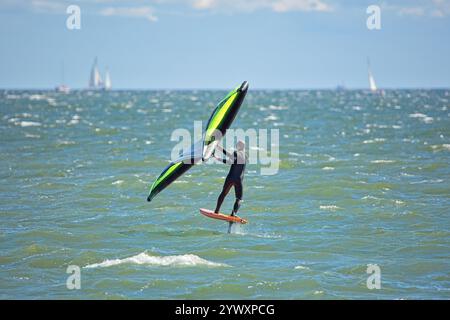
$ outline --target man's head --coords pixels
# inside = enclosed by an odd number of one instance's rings
[[[245,150],[245,142],[242,140],[238,140],[237,145],[236,143],[236,147],[238,151],[242,151]]]

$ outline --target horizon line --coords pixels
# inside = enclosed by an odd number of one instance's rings
[[[90,89],[86,87],[77,87],[73,88],[68,88],[72,91],[86,91],[99,92],[122,91],[206,91],[211,90],[215,91],[230,90],[231,87],[225,87],[221,88],[213,87],[196,88],[182,87],[164,88],[166,87],[142,88],[112,88],[108,90],[94,89]],[[341,87],[337,86],[311,87],[280,87],[276,88],[272,87],[251,87],[251,90],[256,90],[260,91],[265,90],[283,91],[318,90],[351,91],[362,91],[366,90],[370,92],[370,88],[366,87]],[[450,86],[410,87],[400,87],[386,87],[378,88],[377,91],[390,90],[450,90]],[[52,88],[24,87],[12,87],[10,88],[0,87],[0,91],[55,91],[56,87]]]

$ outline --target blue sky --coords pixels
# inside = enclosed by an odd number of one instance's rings
[[[90,70],[94,57],[98,56],[101,73],[109,67],[114,88],[148,89],[171,88],[230,88],[247,79],[254,88],[333,88],[340,83],[352,89],[368,87],[366,59],[370,57],[373,73],[379,87],[390,88],[417,88],[450,87],[450,0],[369,1],[317,0],[142,0],[129,1],[109,0],[1,0],[0,5],[0,88],[52,88],[61,82],[62,61],[65,66],[65,81],[71,88],[83,88],[87,86]],[[369,31],[366,26],[366,7],[372,4],[381,6],[381,30]],[[66,7],[76,3],[81,9],[81,30],[67,30],[66,25]]]

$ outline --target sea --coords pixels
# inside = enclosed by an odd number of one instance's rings
[[[255,90],[251,88],[231,128],[262,129],[279,134],[266,145],[251,146],[251,151],[277,156],[276,170],[264,175],[261,169],[269,165],[258,160],[248,165],[244,181],[244,198],[238,215],[249,221],[244,225],[234,225],[229,235],[227,223],[205,217],[199,213],[199,208],[214,208],[229,166],[219,163],[196,165],[151,201],[146,201],[151,184],[168,164],[177,141],[173,134],[176,129],[192,132],[195,120],[206,122],[215,106],[227,92],[219,90],[73,91],[67,94],[41,90],[1,90],[0,98],[0,299],[450,299],[450,90],[389,90],[373,93],[363,90]],[[220,211],[231,213],[235,195],[231,191]]]

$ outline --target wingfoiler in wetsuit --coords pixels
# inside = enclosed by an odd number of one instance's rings
[[[246,164],[246,156],[244,147],[239,148],[232,153],[228,152],[219,146],[218,145],[217,149],[222,149],[223,154],[225,155],[225,159],[218,159],[226,164],[231,162],[231,167],[227,176],[224,183],[222,191],[218,197],[217,204],[215,209],[215,213],[218,213],[223,202],[230,189],[234,186],[236,199],[233,208],[231,215],[234,216],[239,209],[243,196],[243,180]],[[244,142],[241,144],[245,146]],[[227,158],[229,159],[227,162]]]

